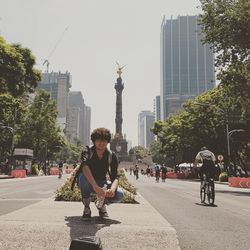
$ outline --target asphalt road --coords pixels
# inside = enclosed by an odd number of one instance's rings
[[[21,179],[0,179],[0,215],[6,214],[19,209],[48,198],[54,195],[57,188],[61,186],[67,177],[67,175],[63,175],[62,179],[59,180],[57,176],[51,176],[29,177]]]
[[[138,188],[138,192],[146,198],[157,211],[176,229],[181,249],[190,249],[195,250],[199,249],[206,250],[217,249],[244,250],[249,249],[250,243],[250,235],[249,231],[250,225],[250,189],[244,189],[232,188],[222,184],[216,184],[215,188],[216,190],[215,206],[212,207],[200,204],[199,195],[199,182],[195,182],[183,180],[179,180],[167,179],[165,183],[160,182],[156,183],[153,177],[140,176],[137,182],[133,176],[129,176],[129,181]]]

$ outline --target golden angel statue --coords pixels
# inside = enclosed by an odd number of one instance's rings
[[[125,65],[121,67],[119,63],[117,61],[116,63],[118,67],[117,73],[119,76],[120,77],[121,77],[122,71],[122,69],[127,65]]]

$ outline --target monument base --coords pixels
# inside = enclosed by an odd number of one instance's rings
[[[117,156],[119,161],[128,162],[133,162],[135,161],[135,157],[128,154],[127,150],[127,146],[128,142],[121,136],[116,135],[111,141],[110,144],[110,149],[114,152],[115,152]]]
[[[110,149],[116,153],[118,155],[128,155],[127,148],[127,144],[128,144],[126,140],[122,138],[116,137],[112,139],[110,143]]]

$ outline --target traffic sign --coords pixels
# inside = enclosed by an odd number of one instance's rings
[[[218,155],[217,157],[219,161],[222,161],[224,159],[223,155]]]

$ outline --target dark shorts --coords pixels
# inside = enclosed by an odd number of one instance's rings
[[[215,167],[213,166],[203,165],[200,169],[199,174],[202,181],[203,179],[203,174],[206,174],[207,177],[214,178],[215,172]]]

